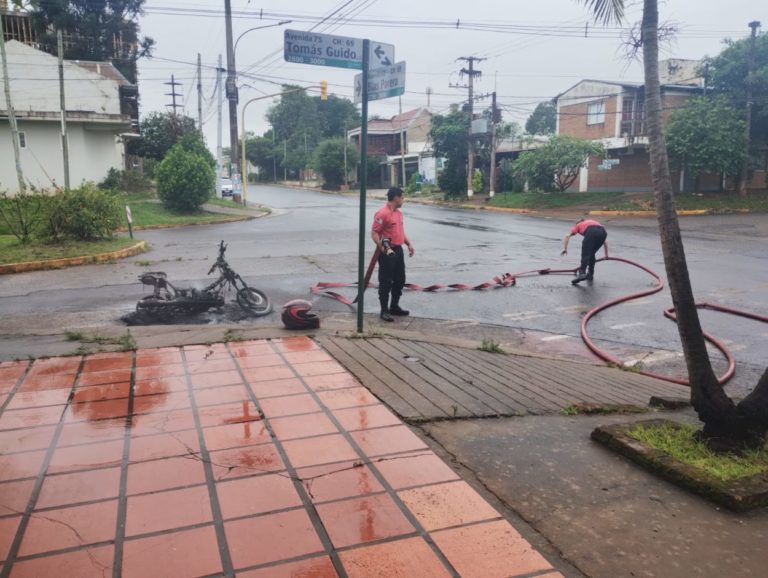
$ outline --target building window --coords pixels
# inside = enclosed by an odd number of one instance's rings
[[[625,97],[623,100],[622,110],[621,135],[632,137],[645,135],[645,126],[644,103],[642,98]]]
[[[587,125],[599,124],[603,124],[605,121],[605,101],[601,101],[588,105],[587,118]]]
[[[26,148],[26,136],[25,132],[19,132],[18,134],[19,146],[22,150]]]

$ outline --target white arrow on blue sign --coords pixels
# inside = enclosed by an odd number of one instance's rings
[[[284,30],[284,59],[288,62],[354,69],[362,69],[363,40],[356,38],[337,36],[306,31],[288,30]],[[374,41],[370,41],[369,62],[369,69],[373,69],[383,66],[390,66],[394,61],[394,45]]]

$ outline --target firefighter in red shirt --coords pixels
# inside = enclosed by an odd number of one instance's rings
[[[381,309],[380,318],[385,321],[390,322],[394,320],[393,315],[402,316],[409,316],[409,311],[401,308],[399,303],[406,280],[404,254],[402,246],[407,245],[409,256],[413,256],[415,249],[405,234],[403,224],[403,215],[400,209],[404,201],[402,188],[392,187],[387,191],[387,203],[377,211],[374,217],[371,233],[371,237],[380,251],[378,259],[379,298]],[[391,304],[389,301],[391,292]]]
[[[585,280],[593,281],[595,265],[595,255],[602,245],[604,249],[604,256],[608,259],[608,254],[607,233],[604,227],[596,220],[584,219],[580,219],[571,230],[564,238],[563,250],[560,255],[567,255],[567,249],[570,238],[578,233],[583,236],[581,255],[581,261],[578,275],[571,283],[575,285]]]

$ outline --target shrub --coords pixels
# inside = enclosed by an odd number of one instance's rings
[[[195,153],[187,150],[179,145],[175,145],[157,167],[156,173],[158,195],[166,208],[173,211],[182,212],[190,212],[199,210],[201,205],[207,200],[214,189],[215,172],[206,159]]]
[[[472,177],[472,189],[474,194],[482,194],[484,187],[484,180],[482,171],[476,168]]]
[[[111,237],[120,224],[122,215],[120,202],[114,194],[99,189],[92,183],[87,183],[79,188],[68,190],[46,198],[43,224],[39,233],[41,237],[51,240],[66,238],[81,241],[90,241]]]
[[[344,148],[347,147],[347,167],[355,166],[357,162],[357,151],[353,146],[347,143],[342,139],[328,139],[320,142],[314,152],[313,159],[313,166],[323,177],[325,188],[337,189],[345,181],[344,168]]]
[[[104,180],[99,183],[98,187],[101,189],[116,191],[123,191],[129,193],[143,192],[150,188],[150,182],[139,170],[130,170],[122,171],[112,167],[107,174]]]
[[[101,189],[118,191],[123,189],[123,172],[113,167],[108,170],[107,176],[97,185]]]
[[[0,224],[4,224],[10,232],[22,243],[27,243],[41,220],[45,197],[42,193],[33,191],[32,193],[20,192],[11,197],[4,193],[0,197]]]

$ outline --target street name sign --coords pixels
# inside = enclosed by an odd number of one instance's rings
[[[368,101],[383,99],[404,94],[405,85],[406,67],[406,62],[402,61],[391,66],[381,67],[370,70],[368,76]],[[354,100],[355,104],[362,102],[362,74],[355,75],[354,86]]]
[[[288,62],[362,70],[363,40],[356,38],[314,33],[309,31],[288,30],[284,30],[284,59]],[[369,53],[369,69],[373,70],[379,67],[391,65],[394,61],[394,45],[371,41]]]

